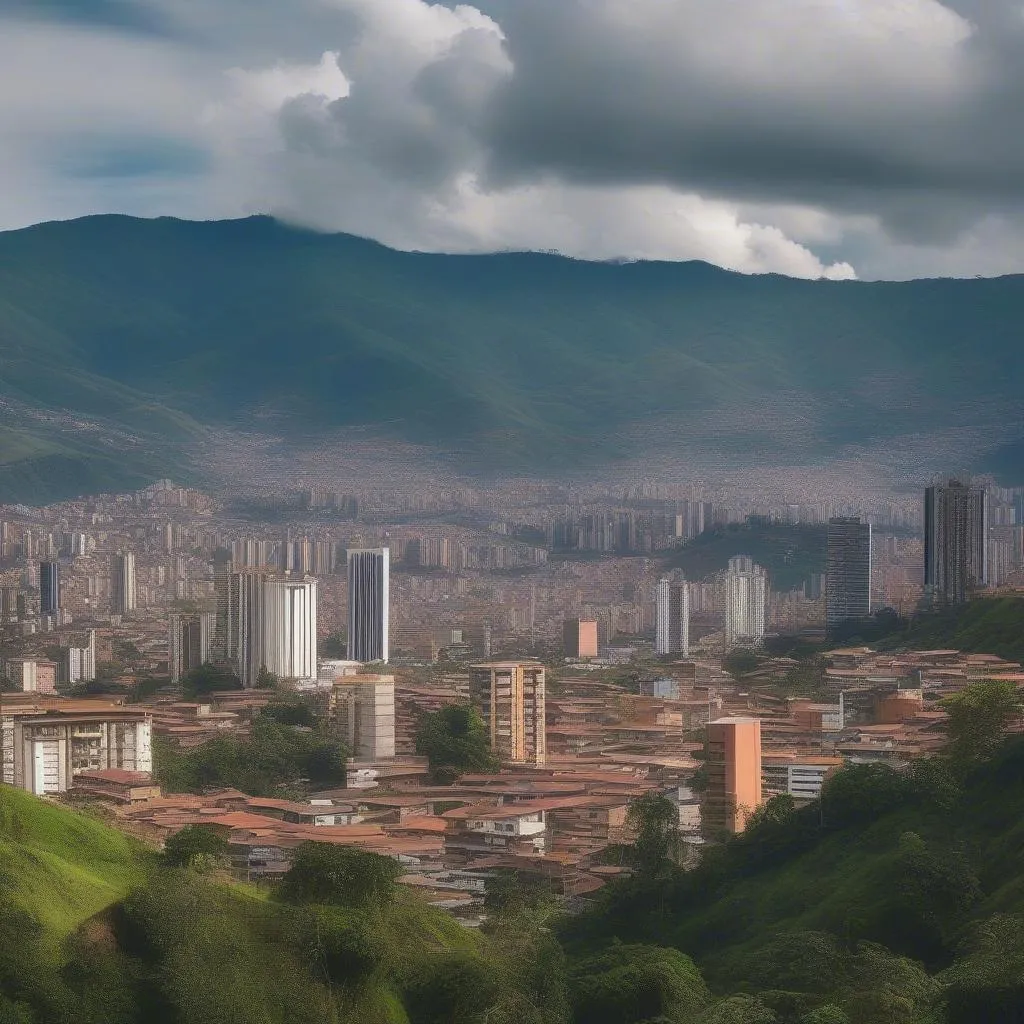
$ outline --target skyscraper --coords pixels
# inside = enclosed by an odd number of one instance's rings
[[[390,553],[388,548],[349,550],[348,555],[348,656],[350,660],[362,662],[387,662],[389,658],[389,567]]]
[[[725,643],[728,650],[737,647],[758,647],[763,643],[765,632],[767,593],[767,577],[764,569],[747,556],[738,556],[730,559],[724,579],[725,621]]]
[[[826,601],[826,625],[831,631],[844,622],[866,618],[871,614],[872,530],[870,523],[862,523],[859,517],[837,517],[829,521],[827,536]]]
[[[987,583],[986,538],[986,494],[984,488],[950,480],[927,488],[925,495],[925,588],[939,605],[963,603],[971,590]]]
[[[279,678],[298,679],[315,679],[317,674],[317,582],[311,579],[286,578],[269,578],[265,583],[263,634],[263,666]]]
[[[481,714],[490,739],[491,749],[501,760],[514,763],[546,763],[546,695],[544,667],[538,662],[488,662],[470,668],[470,697],[473,705]]]
[[[656,630],[655,653],[659,655],[680,654],[689,657],[689,595],[687,582],[681,578],[663,578],[658,585],[656,595]]]
[[[213,613],[194,613],[192,614],[174,614],[170,616],[169,639],[169,672],[172,683],[176,683],[187,673],[211,660],[211,648],[215,631],[216,617]]]
[[[317,643],[317,582],[311,579],[279,575],[268,570],[247,570],[231,574],[228,589],[228,608],[226,638],[229,659],[246,687],[253,687],[264,668],[280,678],[306,679],[316,677]]]
[[[40,575],[39,579],[40,591],[40,611],[42,615],[49,615],[56,614],[60,607],[60,591],[59,568],[58,563],[54,561],[45,561],[40,563]]]
[[[761,724],[759,719],[731,717],[714,720],[707,726],[706,763],[708,776],[706,796],[703,812],[703,821],[706,832],[712,835],[722,831],[733,834],[742,832],[750,815],[762,803]]]
[[[114,614],[124,614],[136,610],[136,590],[135,555],[130,552],[113,555],[112,563],[111,584],[111,606]]]

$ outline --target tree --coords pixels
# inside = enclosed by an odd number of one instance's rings
[[[747,650],[737,649],[730,652],[723,661],[723,668],[737,679],[757,669],[761,663],[761,658],[756,654]]]
[[[258,689],[276,689],[280,682],[279,677],[270,671],[264,665],[257,674],[255,686]]]
[[[800,1024],[850,1024],[850,1018],[842,1008],[833,1004],[826,1004],[815,1009],[801,1017]]]
[[[324,904],[360,908],[380,907],[394,900],[396,879],[403,873],[400,865],[392,858],[366,852],[350,847],[317,842],[306,842],[298,848],[289,871],[285,875],[276,892],[278,900],[297,904]]]
[[[213,692],[237,690],[242,688],[242,683],[238,676],[229,670],[207,663],[191,670],[182,677],[182,687],[186,696],[193,697],[200,697]]]
[[[950,753],[958,759],[974,759],[986,757],[1002,742],[1008,727],[1019,721],[1024,714],[1024,696],[1013,681],[984,680],[970,685],[938,704],[948,714],[947,733]]]
[[[638,872],[649,875],[657,873],[676,847],[679,837],[679,814],[677,806],[663,794],[652,791],[630,802],[626,820],[636,837],[633,844],[635,866]]]
[[[735,995],[716,1002],[700,1019],[700,1024],[775,1024],[777,1016],[771,1009],[758,999],[749,995]]]
[[[756,808],[750,815],[747,821],[744,835],[748,835],[753,831],[761,827],[767,827],[785,825],[796,811],[796,802],[790,794],[778,794]]]
[[[229,848],[227,841],[211,828],[203,825],[187,825],[166,840],[163,853],[164,861],[171,867],[185,867],[205,870],[226,858]]]
[[[689,1024],[708,1004],[709,992],[697,968],[691,959],[678,950],[648,945],[625,945],[616,943],[600,954],[577,964],[571,979],[570,990],[575,1019],[588,1024],[634,1024],[660,1017],[681,1024]]]
[[[315,725],[315,717],[311,709],[306,705],[296,701],[292,702],[279,701],[267,704],[260,713],[273,719],[282,725],[311,728]]]
[[[427,757],[434,781],[450,783],[459,775],[469,771],[490,772],[497,770],[498,761],[490,749],[489,739],[482,720],[477,711],[468,705],[451,705],[422,717],[416,735],[416,750],[419,755]]]
[[[334,659],[343,659],[347,657],[347,644],[344,632],[340,631],[332,634],[318,644],[320,657]]]

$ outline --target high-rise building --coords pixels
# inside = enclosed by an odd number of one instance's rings
[[[315,580],[280,575],[267,570],[246,570],[231,574],[228,585],[228,607],[226,637],[228,657],[246,687],[254,687],[262,670],[266,670],[281,678],[302,679],[317,678],[317,585]]]
[[[722,832],[736,834],[743,831],[749,816],[762,803],[761,720],[750,718],[728,717],[711,721],[707,727],[706,762],[708,778],[703,817],[705,831],[710,835]]]
[[[136,610],[137,591],[134,553],[129,552],[113,555],[111,577],[111,606],[113,614],[124,614]]]
[[[187,673],[211,660],[211,647],[216,625],[216,615],[212,613],[194,613],[170,615],[169,644],[169,672],[172,683],[176,683]]]
[[[725,642],[728,649],[739,647],[758,647],[762,645],[765,634],[766,610],[768,585],[765,570],[760,566],[755,564],[749,556],[738,556],[731,559],[724,577],[725,627]]]
[[[317,675],[317,582],[311,579],[286,578],[269,578],[265,584],[263,636],[264,666],[278,678],[297,679],[315,679]]]
[[[60,589],[59,566],[56,561],[45,561],[40,563],[39,585],[40,589],[40,615],[54,615],[60,610]]]
[[[563,627],[563,637],[564,653],[567,658],[580,659],[596,658],[598,654],[598,625],[596,621],[576,619],[564,620]]]
[[[65,681],[71,684],[92,681],[96,678],[96,637],[95,630],[89,630],[85,647],[80,648],[72,647],[68,649],[66,665],[64,672],[66,677]]]
[[[373,762],[393,758],[395,754],[395,684],[393,676],[377,675],[355,675],[336,678],[333,689],[334,713],[339,733],[354,761]]]
[[[866,619],[871,613],[872,531],[870,523],[862,523],[859,517],[839,517],[830,519],[827,535],[826,598],[826,623],[829,631],[850,620]]]
[[[545,670],[541,664],[533,662],[492,662],[472,666],[470,670],[470,696],[472,704],[481,713],[489,738],[492,751],[504,762],[544,764],[546,758],[546,736],[545,727],[546,705]]]
[[[389,571],[390,553],[388,548],[351,550],[348,553],[348,659],[365,663],[376,662],[387,662],[389,658]]]
[[[683,578],[664,578],[658,582],[656,594],[656,628],[655,653],[659,655],[678,654],[689,656],[689,622],[690,616],[688,583]]]
[[[940,604],[955,604],[965,602],[971,591],[987,583],[986,538],[986,494],[984,488],[951,480],[926,488],[925,499],[925,586],[934,601]]]

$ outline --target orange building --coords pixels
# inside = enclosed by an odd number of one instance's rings
[[[707,727],[706,760],[708,775],[708,786],[703,813],[704,829],[709,835],[724,831],[733,834],[742,832],[750,815],[762,802],[761,726],[760,719],[730,717],[713,720]]]
[[[564,652],[566,657],[577,659],[598,658],[598,625],[596,621],[573,619],[564,621],[563,634]]]

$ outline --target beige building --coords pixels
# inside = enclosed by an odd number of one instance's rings
[[[115,768],[146,774],[152,772],[151,717],[146,711],[104,701],[51,699],[32,701],[3,701],[1,722],[2,782],[38,795],[65,792],[79,773]]]
[[[762,777],[761,722],[755,718],[726,717],[710,722],[707,728],[706,757],[708,784],[703,814],[704,828],[712,833],[722,831],[733,834],[742,833],[751,814],[762,802]]]
[[[470,696],[473,706],[480,712],[490,737],[491,748],[500,759],[507,762],[544,764],[546,757],[545,720],[546,710],[545,669],[539,662],[486,662],[470,668]]]
[[[340,738],[346,743],[351,758],[360,762],[373,762],[395,758],[395,683],[393,675],[360,674],[335,678],[332,697],[333,711]]]

